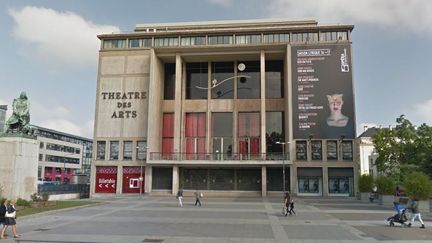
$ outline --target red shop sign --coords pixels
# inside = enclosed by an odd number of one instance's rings
[[[96,193],[116,193],[117,169],[117,167],[96,167],[96,180],[95,184],[96,186],[96,190],[95,188]]]

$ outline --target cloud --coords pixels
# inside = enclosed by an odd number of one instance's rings
[[[230,7],[232,4],[233,0],[209,0],[210,3],[214,5],[217,5],[223,7]]]
[[[282,17],[286,18],[297,17],[311,17],[318,20],[319,22],[352,24],[363,23],[378,25],[382,27],[393,27],[402,28],[406,30],[421,33],[425,32],[432,36],[432,14],[432,1],[426,0],[412,0],[408,1],[404,0],[366,0],[358,1],[336,0],[323,0],[319,1],[313,0],[305,0],[301,1],[293,0],[272,0],[269,7],[272,17]]]
[[[91,22],[72,12],[64,12],[42,7],[26,6],[19,10],[13,9],[9,9],[9,15],[14,19],[13,35],[24,44],[20,52],[51,63],[57,63],[78,64],[83,66],[90,65],[97,65],[97,58],[100,42],[96,35],[106,33],[119,32],[119,27],[108,25],[98,25]]]
[[[419,125],[423,123],[425,123],[429,125],[430,127],[432,124],[432,99],[419,104],[415,104],[413,108],[413,112],[412,117],[413,115],[413,120],[417,122],[416,124]],[[413,124],[415,123],[414,121]]]

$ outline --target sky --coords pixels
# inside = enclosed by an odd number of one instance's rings
[[[403,114],[415,125],[425,124],[432,125],[432,36],[432,0],[319,0],[180,0],[131,0],[125,1],[103,0],[33,0],[1,0],[0,5],[0,102],[9,106],[7,117],[11,114],[11,103],[22,91],[26,92],[31,104],[31,123],[37,125],[85,137],[92,138],[95,110],[99,41],[96,36],[103,33],[122,32],[132,32],[136,24],[200,21],[279,18],[288,19],[316,19],[320,25],[335,24],[349,24],[355,26],[353,32],[353,64],[357,135],[361,133],[365,126],[394,126],[397,117]]]

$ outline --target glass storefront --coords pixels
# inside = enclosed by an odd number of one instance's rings
[[[298,169],[297,167],[297,171],[298,195],[302,195],[321,196],[323,191],[322,186],[322,168],[313,168],[299,167]]]
[[[270,191],[283,191],[283,172],[282,167],[273,168],[271,167],[267,167],[267,190]],[[285,190],[290,191],[290,169],[287,165],[285,168]]]
[[[328,168],[328,181],[329,193],[330,195],[339,196],[354,196],[354,184],[353,169],[351,168]]]

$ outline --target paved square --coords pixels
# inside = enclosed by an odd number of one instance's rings
[[[141,199],[137,197],[127,197],[111,199],[101,199],[101,204],[80,208],[26,217],[18,219],[18,231],[23,235],[19,242],[96,242],[100,243],[111,242],[247,242],[259,243],[284,242],[358,242],[395,241],[421,241],[432,242],[432,225],[431,221],[426,222],[427,229],[419,229],[417,225],[412,228],[390,227],[383,219],[393,214],[392,209],[374,204],[361,202],[354,199],[296,199],[296,209],[297,215],[284,217],[281,213],[282,205],[282,198],[202,198],[203,207],[194,206],[194,198],[185,198],[183,207],[178,207],[175,197],[152,197],[146,196]],[[0,242],[15,242],[11,239]]]

